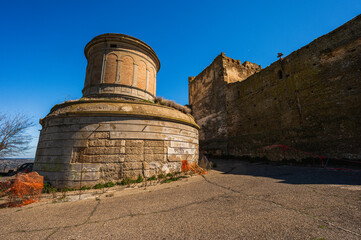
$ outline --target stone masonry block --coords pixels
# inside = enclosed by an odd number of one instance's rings
[[[96,139],[94,140],[88,140],[88,146],[91,147],[102,147],[106,146],[105,143],[106,140],[104,139]]]
[[[154,169],[155,170],[160,169],[163,164],[164,163],[156,162],[150,162],[149,165],[149,169]]]
[[[127,162],[140,161],[144,161],[144,155],[134,155],[126,154],[125,157],[125,161]]]
[[[155,170],[144,170],[144,176],[145,178],[149,178],[155,175],[157,175],[157,171]]]
[[[118,164],[102,164],[100,170],[100,176],[101,180],[106,181],[111,181],[118,180],[120,176],[121,170],[121,166]]]
[[[142,155],[144,152],[144,148],[142,147],[125,147],[125,153],[128,154],[133,154]]]
[[[87,144],[87,140],[83,139],[85,140],[74,140],[73,146],[76,147],[87,147],[88,145]]]
[[[88,147],[90,148],[86,148],[84,152],[84,154],[89,155],[100,155],[105,154],[105,147]]]
[[[124,171],[129,170],[138,170],[143,168],[143,166],[142,162],[124,162],[122,165]]]
[[[116,154],[120,154],[124,153],[124,147],[106,147],[105,150],[105,154],[111,155]]]
[[[160,147],[145,147],[144,149],[144,153],[147,154],[162,154],[166,153],[167,149],[168,148]]]
[[[147,170],[148,168],[149,170],[149,166],[150,167],[148,162],[143,162],[143,169]]]
[[[86,163],[90,162],[97,163],[105,163],[120,162],[124,162],[124,155],[83,155],[81,159],[81,162]]]
[[[184,160],[188,160],[188,161],[192,160],[192,159],[194,155],[192,154],[176,154],[172,155],[168,155],[168,161],[173,162],[179,162]]]
[[[122,155],[119,154],[115,155],[108,155],[106,156],[107,162],[124,162],[125,158],[125,155]]]
[[[88,147],[90,148],[86,148],[84,153],[88,155],[109,155],[120,154],[124,153],[124,147]]]
[[[122,174],[122,178],[137,179],[139,175],[143,176],[143,170],[131,170],[127,171],[123,171]]]
[[[170,143],[170,147],[177,148],[196,148],[196,144],[192,143],[184,142],[177,142],[173,141]]]
[[[196,149],[194,148],[188,149],[190,148],[168,148],[168,152],[169,156],[171,154],[194,154],[196,153]]]
[[[163,147],[165,142],[166,141],[160,141],[154,140],[156,141],[150,140],[145,140],[144,146],[147,147]]]
[[[151,162],[155,161],[166,162],[166,155],[164,154],[145,154],[144,156],[144,160],[147,162]]]
[[[144,145],[144,140],[126,140],[125,142],[125,146],[128,147],[143,147]]]
[[[103,155],[84,155],[80,157],[79,162],[84,163],[100,163],[105,162],[105,159]]]
[[[125,140],[105,140],[105,146],[110,147],[120,147],[125,146]]]
[[[92,134],[91,138],[94,139],[109,139],[109,132],[96,132]]]

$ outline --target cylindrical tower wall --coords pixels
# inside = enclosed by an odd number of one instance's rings
[[[67,103],[56,106],[49,115],[41,121],[43,127],[41,131],[37,150],[34,169],[53,185],[60,187],[74,187],[91,186],[101,182],[116,181],[127,178],[136,179],[139,175],[148,178],[154,175],[172,173],[181,171],[182,160],[187,160],[191,163],[198,161],[198,127],[191,116],[167,107],[149,103],[139,103],[130,101],[118,100],[118,102],[109,100],[98,100],[93,99]]]
[[[153,50],[145,43],[135,38],[121,34],[103,34],[90,41],[85,48],[85,55],[88,61],[82,99],[56,105],[46,117],[40,121],[42,126],[33,169],[43,176],[46,181],[58,187],[76,187],[89,186],[110,181],[117,181],[128,178],[133,179],[141,176],[148,178],[161,173],[179,172],[183,161],[198,162],[198,131],[199,127],[194,121],[193,117],[174,108],[148,102],[135,100],[145,100],[154,101],[156,93],[156,75],[160,67],[158,58]]]
[[[153,101],[156,95],[156,75],[160,67],[160,63],[158,58],[153,49],[145,43],[135,38],[121,34],[104,34],[96,37],[88,43],[84,50],[88,63],[86,73],[86,77],[83,92],[83,97],[121,97],[131,99],[141,99]]]

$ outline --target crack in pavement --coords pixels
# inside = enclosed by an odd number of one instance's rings
[[[97,198],[97,200],[96,198],[97,203],[94,207],[92,211],[90,213],[86,220],[81,225],[88,223],[91,217],[92,217],[99,206],[101,202],[101,200]]]
[[[81,223],[72,225],[68,225],[60,227],[56,227],[37,229],[11,232],[9,233],[22,232],[33,232],[51,230],[55,230],[48,235],[46,239],[48,239],[61,229],[65,229],[78,227],[84,225],[94,223],[101,223],[105,224],[107,222],[113,221],[129,217],[145,216],[150,215],[163,213],[167,212],[174,211],[194,205],[211,202],[212,201],[223,198],[226,198],[230,196],[234,196],[233,193],[248,198],[260,201],[271,203],[277,206],[287,210],[292,211],[310,218],[329,225],[335,228],[342,230],[346,232],[357,236],[361,236],[361,235],[353,231],[339,226],[327,221],[321,219],[317,216],[312,216],[305,212],[292,208],[283,205],[274,201],[262,198],[255,196],[245,194],[241,191],[233,189],[229,187],[221,185],[208,179],[204,176],[202,176],[204,180],[208,183],[231,192],[231,194],[222,193],[216,196],[203,200],[191,202],[181,205],[160,210],[146,213],[131,213],[107,219],[103,220],[99,220],[91,221],[91,218],[95,213],[97,209],[101,203],[100,199],[97,199],[98,203],[94,207],[85,221]],[[234,171],[233,167],[229,172]]]
[[[264,199],[254,196],[245,194],[240,191],[235,190],[229,187],[227,187],[211,181],[208,179],[203,175],[201,175],[206,182],[213,185],[230,191],[235,193],[242,194],[247,197],[252,198],[255,200],[271,203],[277,206],[287,210],[293,211],[299,214],[306,216],[310,218],[321,222],[329,225],[333,227],[351,234],[361,237],[361,234],[358,233],[348,229],[342,227],[325,220],[322,219],[318,216],[312,216],[309,214],[305,212],[292,208],[286,206],[277,202],[262,198]]]
[[[54,229],[56,230],[52,232],[45,238],[47,240],[59,230],[61,228],[56,228],[58,229]]]
[[[24,233],[36,232],[50,230],[56,229],[54,231],[49,234],[46,238],[47,239],[48,239],[57,232],[61,229],[63,229],[71,227],[76,227],[84,225],[88,223],[89,223],[90,218],[92,217],[99,206],[100,204],[100,199],[96,199],[97,203],[94,207],[85,221],[79,224],[70,225],[59,227],[52,227],[39,229],[29,230],[17,230],[9,233],[23,232]]]
[[[219,198],[221,198],[229,196],[230,195],[228,195],[221,194],[214,197],[209,198],[204,200],[192,202],[171,208],[156,211],[145,213],[132,213],[124,215],[99,221],[89,221],[95,212],[97,208],[100,204],[100,200],[98,203],[94,208],[88,217],[87,220],[82,223],[78,224],[70,225],[59,227],[44,228],[40,229],[29,230],[25,230],[10,232],[11,233],[22,232],[26,232],[24,233],[43,231],[55,229],[55,231],[51,233],[48,237],[49,237],[57,232],[58,230],[63,229],[71,228],[93,223],[101,223],[101,222],[105,223],[111,221],[117,220],[128,217],[133,217],[150,215],[168,212],[177,210],[190,206],[210,202]]]

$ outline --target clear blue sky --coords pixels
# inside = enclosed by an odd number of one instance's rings
[[[32,117],[37,125],[29,131],[34,138],[31,151],[18,157],[34,157],[40,128],[39,119],[45,117],[53,105],[67,100],[80,98],[85,76],[86,62],[83,51],[85,46],[94,36],[105,33],[122,33],[136,37],[146,42],[155,50],[161,62],[161,68],[158,74],[157,95],[184,104],[188,103],[188,76],[195,76],[208,66],[217,55],[224,51],[227,56],[243,61],[247,60],[260,64],[265,67],[277,60],[277,53],[282,52],[287,55],[310,42],[316,38],[333,30],[361,13],[361,0],[353,0],[295,1],[291,0],[281,1],[230,1],[226,0],[218,1],[156,1],[123,1],[65,0],[29,1],[5,0],[0,2],[0,27],[1,31],[0,44],[1,51],[0,64],[0,112],[10,114],[22,112]]]

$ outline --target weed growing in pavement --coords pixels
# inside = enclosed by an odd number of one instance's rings
[[[172,177],[167,179],[163,182],[166,183],[167,183],[179,180],[179,177]]]

